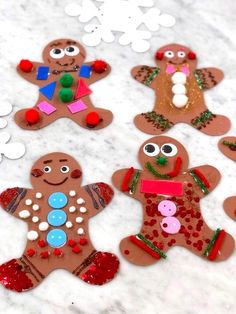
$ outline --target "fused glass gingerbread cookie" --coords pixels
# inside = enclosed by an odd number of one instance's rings
[[[92,62],[84,62],[86,56],[86,52],[81,44],[71,39],[59,39],[51,42],[43,49],[43,62],[32,62],[29,60],[21,60],[17,68],[18,74],[31,83],[39,87],[39,96],[37,101],[33,108],[29,109],[23,109],[17,112],[15,116],[16,123],[22,128],[29,130],[34,130],[41,129],[57,119],[64,117],[69,118],[81,126],[88,129],[100,129],[105,127],[112,122],[113,114],[108,110],[94,107],[90,98],[92,92],[90,85],[105,77],[110,73],[111,68],[104,60],[96,60]]]
[[[8,289],[21,292],[34,288],[52,271],[59,268],[65,269],[77,277],[90,284],[101,285],[113,279],[119,268],[119,262],[116,256],[110,253],[97,251],[89,239],[88,220],[97,214],[109,204],[113,196],[113,191],[110,186],[102,182],[81,186],[82,171],[76,160],[67,154],[61,153],[51,153],[40,158],[33,166],[30,175],[33,188],[29,189],[16,187],[8,189],[0,194],[0,204],[6,212],[26,222],[28,226],[27,241],[24,252],[20,258],[12,259],[0,266],[0,282]]]
[[[184,46],[176,44],[170,44],[159,49],[156,54],[156,58],[157,66],[151,66],[143,65],[134,67],[131,72],[134,79],[154,90],[156,99],[153,110],[148,112],[137,115],[134,120],[135,125],[142,131],[149,134],[157,135],[166,132],[176,124],[181,122],[186,123],[206,134],[211,135],[221,135],[227,132],[230,127],[230,120],[224,116],[212,113],[207,107],[204,98],[204,91],[212,88],[218,84],[223,78],[223,71],[213,67],[197,69],[197,57],[195,53],[188,48]]]
[[[187,152],[183,146],[176,140],[172,138],[164,136],[156,136],[146,141],[141,147],[139,151],[139,160],[143,169],[134,169],[133,167],[116,171],[113,175],[113,183],[118,189],[127,195],[137,200],[142,204],[143,212],[143,223],[140,232],[137,234],[128,236],[121,241],[120,248],[122,255],[129,261],[137,265],[150,265],[161,259],[166,259],[168,250],[175,246],[181,246],[186,248],[195,254],[207,260],[214,261],[222,261],[226,259],[233,253],[234,247],[234,241],[233,237],[223,230],[219,228],[215,231],[209,228],[202,215],[200,205],[200,200],[214,190],[220,179],[220,174],[217,169],[209,165],[203,165],[189,169],[188,166],[189,161]]]

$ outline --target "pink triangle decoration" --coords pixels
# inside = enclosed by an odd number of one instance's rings
[[[87,95],[91,94],[92,92],[84,81],[83,79],[79,79],[78,85],[75,96],[75,99],[78,99]]]

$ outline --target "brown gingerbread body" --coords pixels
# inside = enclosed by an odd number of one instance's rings
[[[7,190],[0,195],[1,205],[8,213],[24,220],[28,225],[27,244],[22,257],[8,262],[0,266],[0,280],[5,287],[19,292],[34,288],[52,271],[58,268],[65,269],[89,283],[102,285],[113,278],[118,269],[119,261],[113,254],[104,252],[96,252],[89,238],[88,219],[101,211],[111,200],[113,196],[113,190],[106,184],[101,182],[80,187],[82,173],[78,164],[71,156],[61,153],[51,153],[38,160],[31,170],[31,181],[34,189],[15,188]]]
[[[209,135],[220,135],[226,133],[230,127],[230,122],[228,118],[220,115],[216,115],[209,111],[205,103],[203,92],[213,87],[223,79],[223,74],[221,70],[214,68],[210,68],[196,69],[196,55],[185,46],[174,44],[170,44],[159,49],[156,55],[157,63],[157,67],[152,67],[144,65],[133,68],[131,73],[134,78],[141,83],[153,89],[156,95],[156,99],[153,111],[137,115],[134,121],[135,125],[142,131],[149,134],[157,135],[166,132],[175,124],[181,122],[187,123],[200,131]]]
[[[32,62],[30,69],[26,69],[19,64],[17,68],[18,74],[31,83],[39,86],[39,97],[33,109],[38,113],[39,119],[27,119],[27,112],[30,109],[24,109],[17,112],[15,116],[16,123],[22,128],[29,130],[36,130],[44,127],[56,120],[63,117],[69,118],[84,128],[93,129],[99,129],[104,127],[111,123],[112,119],[112,113],[108,110],[94,107],[89,96],[92,92],[89,86],[99,80],[103,78],[109,74],[111,69],[109,65],[102,61],[104,68],[98,70],[94,66],[94,62],[90,62],[84,63],[86,53],[84,49],[78,42],[68,39],[59,39],[49,43],[45,48],[43,52],[43,63],[36,62]],[[71,85],[60,81],[65,74],[70,75],[73,81]],[[90,124],[86,119],[88,114],[96,112],[96,121]],[[68,98],[72,94],[71,99],[63,101],[61,99],[60,93],[63,88],[65,93],[69,93]],[[76,108],[77,112],[71,112],[69,106],[79,101],[79,105]],[[50,105],[44,111],[44,105],[41,110],[39,105],[45,102]],[[81,83],[82,88],[77,94],[77,89]],[[85,75],[79,71],[84,67]],[[38,78],[40,70],[43,70],[43,74]],[[75,50],[71,52],[68,50]],[[29,62],[28,60],[22,60]],[[46,93],[44,92],[46,87]]]
[[[166,252],[172,247],[176,245],[185,247],[197,255],[206,258],[210,260],[219,261],[226,259],[232,254],[234,247],[234,239],[222,229],[215,232],[208,227],[202,216],[200,206],[200,199],[211,192],[219,182],[220,176],[219,172],[213,167],[206,165],[190,169],[188,169],[188,156],[183,146],[175,140],[168,137],[162,136],[152,138],[145,142],[140,149],[139,154],[139,159],[144,170],[124,169],[116,171],[113,175],[113,182],[116,187],[127,195],[141,202],[143,209],[143,224],[139,234],[130,236],[122,240],[120,244],[120,248],[121,252],[126,259],[131,262],[138,265],[149,265],[154,263],[162,257],[166,258]],[[150,153],[144,151],[148,148]]]

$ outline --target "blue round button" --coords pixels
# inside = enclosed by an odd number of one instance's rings
[[[59,229],[52,229],[47,235],[47,241],[50,246],[54,248],[56,248],[64,246],[67,240],[67,236],[65,232],[63,230]]]
[[[67,217],[66,213],[62,210],[61,210],[56,209],[49,212],[47,218],[48,223],[52,226],[60,226],[66,223]]]
[[[49,196],[48,201],[49,205],[53,208],[58,209],[62,208],[66,206],[68,202],[68,200],[67,196],[63,193],[59,192],[54,192],[56,193],[53,193]]]

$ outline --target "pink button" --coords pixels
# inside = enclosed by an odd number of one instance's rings
[[[85,103],[81,100],[79,100],[75,102],[70,104],[70,105],[67,106],[71,113],[73,114],[87,109],[87,107]]]
[[[171,234],[175,234],[178,233],[181,227],[181,225],[178,219],[174,217],[167,217],[163,219],[160,224],[162,229],[167,233]]]
[[[158,210],[162,215],[163,216],[170,217],[168,216],[173,216],[176,212],[176,206],[174,202],[167,200],[163,200],[165,201],[161,201],[158,205]]]
[[[56,108],[47,102],[45,101],[42,102],[37,105],[37,106],[39,109],[41,111],[48,115],[52,114],[53,112],[57,110]]]

